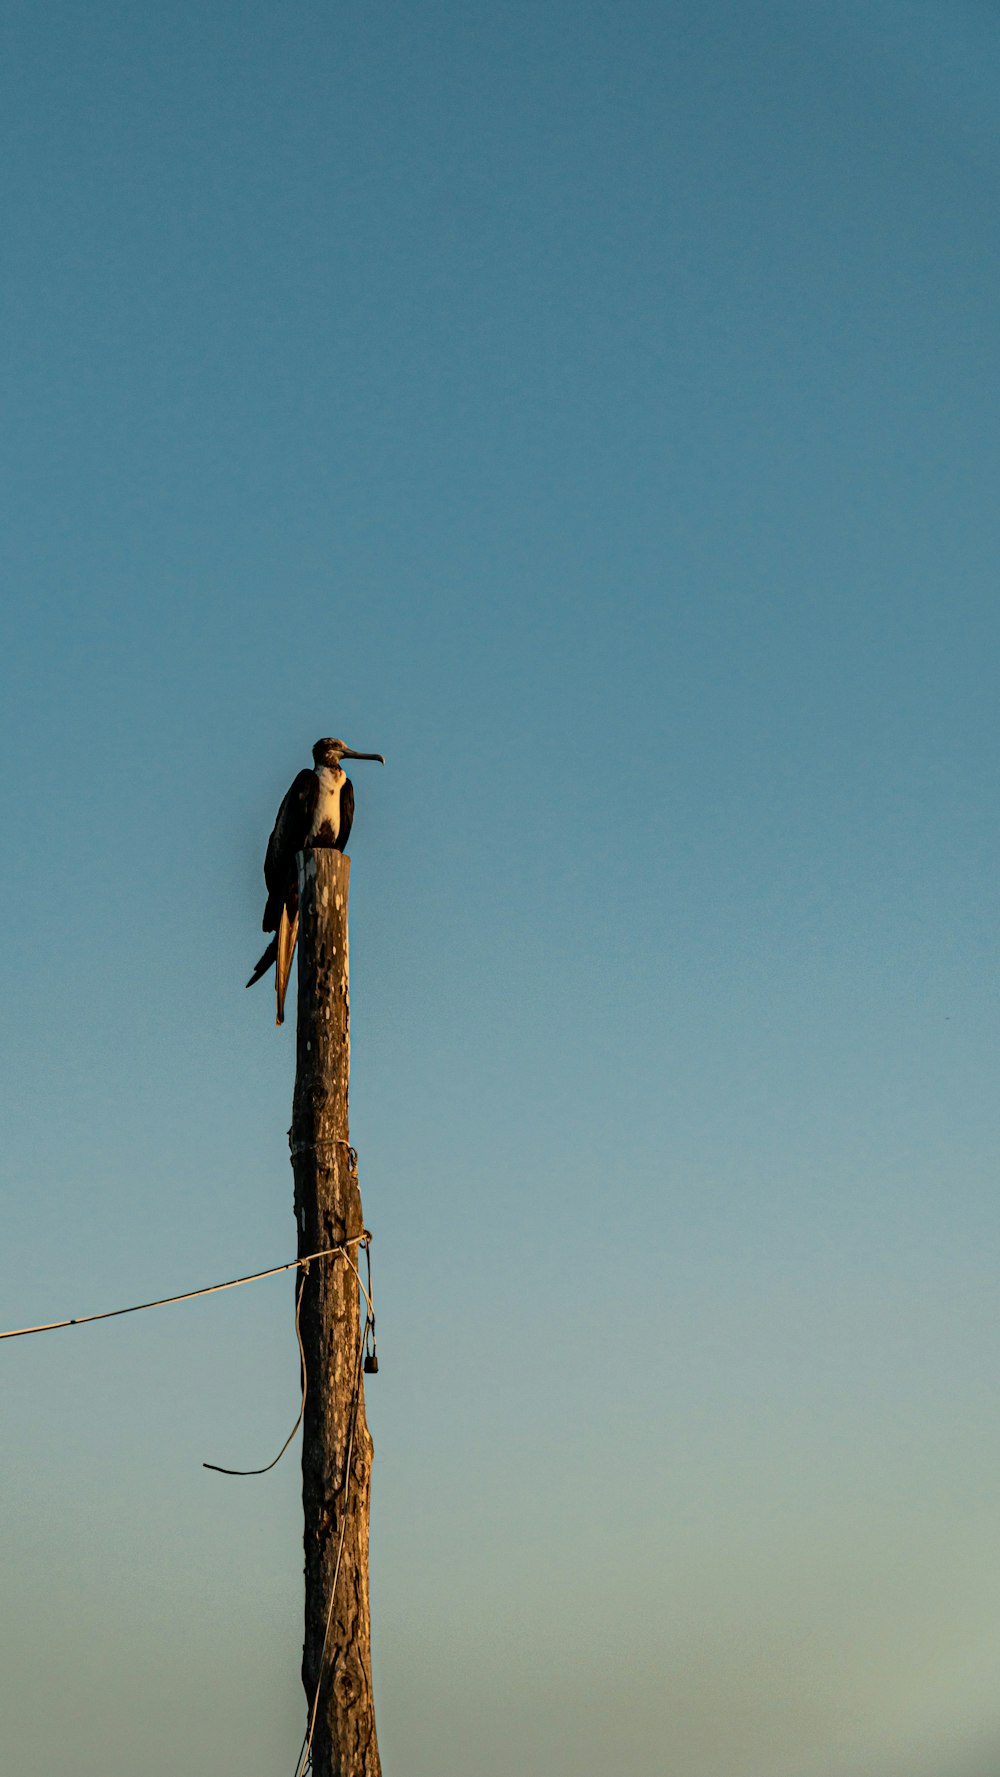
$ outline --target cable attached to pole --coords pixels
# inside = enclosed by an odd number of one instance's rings
[[[67,1318],[51,1322],[0,1332],[0,1340],[13,1339],[32,1335],[46,1331],[87,1324],[193,1299],[231,1289],[308,1265],[315,1260],[342,1254],[351,1263],[348,1249],[363,1244],[372,1238],[367,1230],[341,1244],[259,1272],[242,1276],[217,1284],[167,1297],[88,1315]]]

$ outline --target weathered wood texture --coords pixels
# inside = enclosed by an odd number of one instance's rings
[[[305,1564],[305,1631],[302,1672],[308,1707],[311,1713],[318,1682],[321,1686],[312,1749],[314,1777],[380,1777],[371,1676],[368,1558],[372,1442],[367,1428],[359,1351],[362,1329],[357,1276],[342,1257],[315,1262],[304,1281],[300,1325],[308,1382],[302,1448]],[[296,1077],[291,1142],[300,1256],[350,1240],[363,1232],[363,1219],[356,1164],[348,1146],[349,1018],[348,918],[349,859],[334,849],[315,849],[298,857],[300,900]],[[346,1529],[326,1649],[323,1645],[344,1518]],[[349,1488],[345,1470],[354,1422]]]

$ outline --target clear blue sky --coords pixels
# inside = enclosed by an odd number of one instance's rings
[[[387,1777],[991,1777],[1000,1763],[1000,1411],[996,910],[1000,343],[1000,19],[980,0],[756,0],[375,4],[11,1],[1,30],[2,398],[4,1081],[2,1325],[107,1307],[276,1263],[295,1250],[287,1147],[294,1043],[244,981],[260,948],[261,852],[281,793],[322,733],[389,758],[355,773],[352,1126],[375,1249],[382,1369],[368,1396],[375,1443],[373,1594],[377,1703]],[[0,1633],[0,1766],[23,1777],[291,1777],[301,1733],[298,1452],[261,1481],[226,1481],[200,1464],[266,1462],[295,1417],[297,1372],[287,1277],[189,1307],[0,1347],[3,1623]]]

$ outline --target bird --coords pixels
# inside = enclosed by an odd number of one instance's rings
[[[344,851],[352,827],[355,802],[352,783],[340,766],[344,758],[386,763],[382,754],[356,752],[337,738],[322,738],[312,748],[314,768],[300,770],[280,804],[264,859],[264,875],[267,894],[261,929],[276,934],[257,963],[246,987],[254,985],[274,963],[277,1008],[276,1025],[283,1024],[285,996],[298,932],[298,892],[296,855],[307,848],[325,847]]]

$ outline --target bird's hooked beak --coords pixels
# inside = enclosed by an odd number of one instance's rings
[[[366,760],[378,762],[384,765],[385,761],[384,756],[376,753],[369,753],[357,752],[352,749],[345,747],[342,752],[342,757],[358,760]]]

